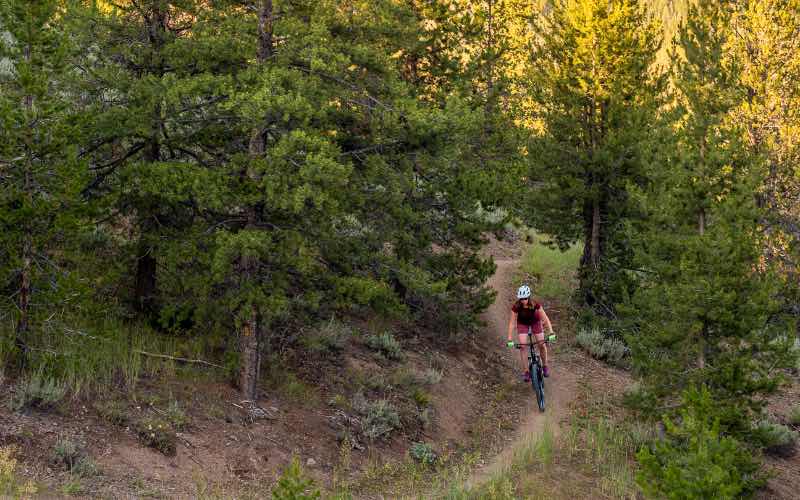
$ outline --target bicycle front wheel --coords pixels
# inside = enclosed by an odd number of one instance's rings
[[[535,395],[536,395],[538,407],[542,413],[545,409],[545,400],[543,384],[543,376],[542,378],[541,368],[537,365],[532,364],[530,367],[531,381]]]

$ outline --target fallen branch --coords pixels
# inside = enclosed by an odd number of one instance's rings
[[[190,359],[178,357],[171,356],[163,354],[151,353],[145,351],[139,350],[133,350],[137,353],[146,356],[172,360],[182,362],[184,363],[201,364],[222,369],[225,367],[204,360],[196,359]]]

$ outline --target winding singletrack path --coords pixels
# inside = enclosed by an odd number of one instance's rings
[[[485,465],[477,469],[467,481],[466,487],[471,489],[479,486],[512,465],[516,450],[521,444],[536,441],[547,428],[556,438],[559,433],[562,420],[567,417],[570,403],[575,399],[579,377],[565,365],[559,365],[559,345],[549,346],[551,375],[545,382],[546,406],[545,412],[540,412],[536,404],[533,390],[522,413],[522,418],[513,440],[498,454]],[[488,283],[498,294],[494,304],[489,307],[484,316],[487,326],[487,335],[496,337],[499,343],[505,343],[510,311],[517,284],[511,282],[520,263],[519,260],[496,260],[497,270]],[[548,313],[557,334],[559,326],[558,315]],[[508,356],[513,357],[519,356],[516,350],[509,350]],[[509,377],[518,377],[518,373],[510,373]]]

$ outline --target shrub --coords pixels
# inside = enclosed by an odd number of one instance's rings
[[[427,407],[430,403],[430,395],[426,392],[420,389],[415,389],[412,396],[414,400],[418,407],[423,408]]]
[[[325,356],[341,352],[346,346],[348,341],[352,336],[353,332],[350,326],[333,319],[325,324],[319,329],[311,332],[301,338],[301,343],[309,352],[319,355]]]
[[[794,451],[795,444],[798,436],[796,432],[784,425],[767,421],[760,421],[754,427],[753,431],[754,439],[763,446],[766,452],[774,455],[785,456],[791,455]]]
[[[296,456],[283,472],[277,483],[270,493],[274,500],[315,500],[321,498],[320,491],[314,487],[313,481],[305,476],[299,461]]]
[[[46,377],[37,372],[21,382],[17,385],[15,394],[11,401],[12,408],[17,411],[32,408],[43,410],[51,409],[63,399],[66,393],[66,386],[56,381],[52,378]]]
[[[576,336],[577,344],[588,352],[594,358],[606,361],[613,365],[626,367],[626,359],[629,353],[628,347],[620,340],[608,337],[596,328],[581,328]]]
[[[68,438],[61,438],[55,443],[53,460],[58,464],[65,466],[68,471],[72,470],[72,469],[81,457],[81,454],[77,444]]]
[[[354,408],[361,413],[363,417],[361,422],[363,434],[370,439],[375,439],[387,436],[394,430],[401,426],[400,417],[395,408],[386,400],[379,400],[370,402],[354,400]]]
[[[152,418],[145,418],[136,422],[134,427],[136,434],[139,439],[145,446],[156,449],[163,454],[169,456],[174,456],[176,453],[176,447],[177,437],[174,431],[170,428],[168,424],[158,419]]]
[[[379,335],[373,335],[367,338],[366,342],[369,347],[379,352],[388,359],[397,360],[402,359],[403,355],[401,345],[390,332],[385,332]]]
[[[428,465],[431,465],[435,463],[438,457],[430,444],[418,442],[417,443],[413,443],[409,451],[412,458],[418,462]]]
[[[190,419],[177,401],[172,401],[168,406],[165,415],[172,427],[178,431],[183,431],[187,429],[190,423]]]
[[[791,410],[789,416],[789,423],[794,426],[800,426],[800,404],[796,404]]]
[[[78,477],[84,477],[96,474],[96,465],[81,447],[69,438],[60,438],[54,447],[52,460],[56,465],[64,467],[65,470]]]
[[[661,498],[727,498],[748,497],[765,483],[759,464],[748,449],[735,439],[721,434],[719,419],[714,417],[715,412],[709,392],[704,388],[700,391],[691,388],[684,393],[684,406],[679,423],[666,420],[667,438],[657,441],[650,447],[644,447],[636,454],[641,467],[637,477],[637,482],[646,496]]]
[[[0,497],[27,498],[33,496],[37,491],[35,485],[30,481],[22,483],[16,474],[17,461],[13,456],[16,450],[12,447],[0,447]]]
[[[430,386],[438,384],[442,379],[442,371],[434,368],[429,368],[421,374],[419,379],[422,384]]]
[[[118,400],[109,400],[96,403],[94,407],[100,417],[109,423],[119,426],[126,426],[129,422],[129,418],[127,413],[127,409],[124,403]]]

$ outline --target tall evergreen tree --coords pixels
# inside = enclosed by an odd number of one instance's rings
[[[646,389],[654,399],[648,407],[656,412],[675,401],[688,386],[708,388],[723,432],[746,437],[753,418],[761,412],[765,395],[775,392],[781,379],[779,369],[789,364],[790,331],[777,314],[773,274],[761,262],[762,228],[758,222],[760,210],[752,193],[764,172],[761,158],[747,154],[739,138],[741,125],[731,119],[730,111],[745,97],[738,82],[738,62],[725,56],[725,49],[731,35],[727,29],[730,14],[726,7],[715,1],[705,0],[690,8],[686,24],[679,30],[680,53],[675,54],[674,78],[679,115],[676,119],[677,136],[673,155],[664,161],[645,206],[649,227],[639,238],[638,264],[647,273],[634,299],[641,327],[630,339],[636,367],[644,376]]]
[[[134,2],[84,2],[85,9],[70,9],[71,18],[86,50],[80,66],[83,71],[80,88],[83,104],[94,118],[86,131],[85,156],[90,159],[94,176],[84,193],[106,207],[99,225],[102,232],[113,234],[123,225],[129,229],[116,256],[128,269],[123,271],[129,296],[125,298],[135,313],[158,323],[162,308],[169,304],[170,280],[159,285],[159,276],[175,266],[168,257],[176,252],[174,245],[184,245],[197,218],[213,219],[221,201],[214,188],[220,183],[212,179],[237,148],[235,125],[219,106],[227,98],[221,91],[232,76],[246,64],[248,54],[239,46],[229,43],[231,19],[220,10],[208,8],[207,2],[146,0]]]
[[[731,112],[745,127],[745,143],[752,154],[764,157],[768,165],[764,177],[758,188],[758,204],[765,209],[760,215],[765,234],[765,256],[781,268],[787,294],[786,309],[800,316],[797,285],[800,275],[800,176],[796,167],[800,159],[800,87],[796,84],[800,77],[800,2],[793,0],[754,0],[737,3],[733,11],[731,24],[739,36],[732,38],[728,51],[738,60],[741,67],[739,78],[747,97]]]
[[[580,291],[583,300],[601,314],[613,315],[615,304],[623,299],[628,290],[625,276],[631,250],[624,236],[624,223],[634,215],[628,192],[629,185],[641,185],[646,178],[641,146],[650,139],[663,80],[652,68],[660,37],[659,25],[647,15],[642,4],[634,0],[562,0],[554,2],[549,12],[535,18],[536,34],[531,64],[530,90],[534,103],[533,126],[542,131],[531,144],[532,171],[528,177],[533,188],[530,197],[535,216],[534,223],[539,230],[554,236],[561,247],[582,240],[584,249],[580,265]]]
[[[14,315],[18,360],[24,360],[36,329],[34,323],[64,296],[60,287],[65,278],[57,245],[69,240],[77,220],[74,216],[81,203],[79,193],[85,178],[85,165],[80,161],[76,144],[80,120],[65,91],[64,81],[70,78],[71,43],[62,23],[57,21],[63,14],[61,2],[44,0],[28,1],[5,0],[0,3],[0,60],[6,64],[0,72],[0,205],[0,283],[5,291],[0,311]]]

